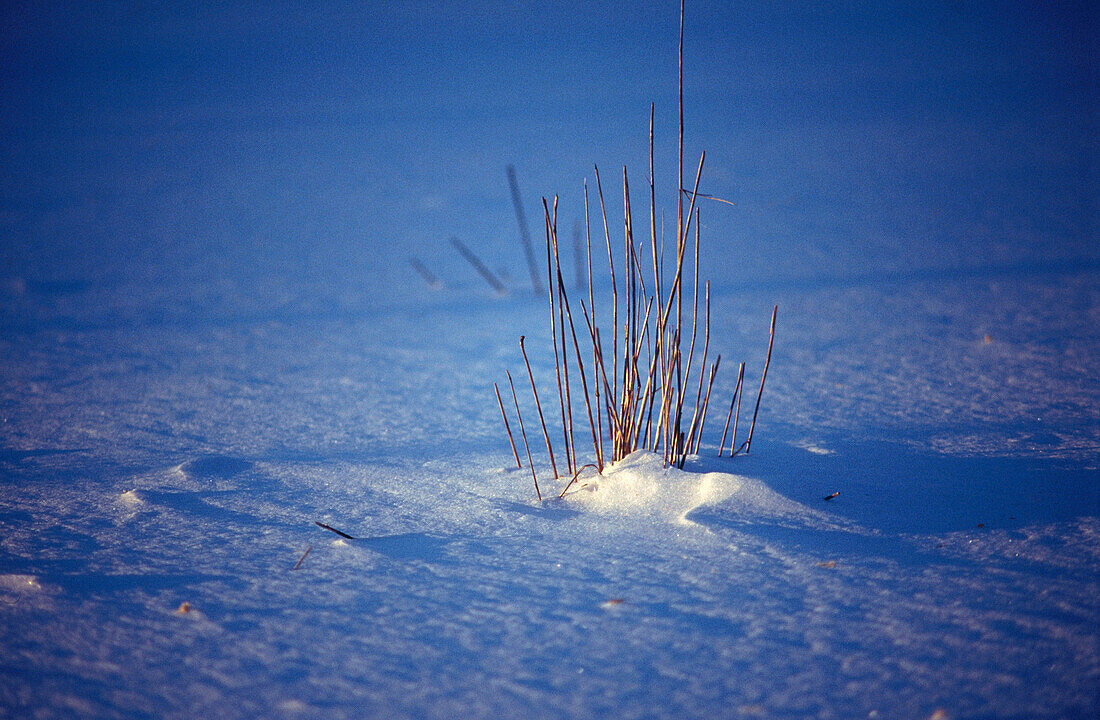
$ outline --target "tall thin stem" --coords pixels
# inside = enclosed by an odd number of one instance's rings
[[[498,387],[495,381],[493,385],[501,414],[505,425],[506,431],[514,457],[518,469],[522,467],[516,449],[509,423],[504,410]]]
[[[611,246],[606,210],[598,167],[595,167],[595,176],[597,183],[597,188],[605,234],[613,294],[612,306],[613,348],[613,368],[612,397],[618,397],[618,382],[617,373],[618,353],[617,349],[618,303],[617,281],[613,254]],[[592,307],[593,315],[596,307]]]
[[[526,336],[520,336],[520,342],[521,350],[529,376],[532,390],[539,416],[555,479],[558,475],[555,459],[552,447],[538,395],[530,365],[528,358],[526,354],[524,342]]]
[[[552,256],[552,222],[546,199],[543,198],[546,232],[546,246],[550,326],[555,363],[555,368],[565,450],[567,472],[572,472],[572,463],[569,436],[569,429],[566,417],[565,396],[563,392],[561,361],[559,351],[555,305],[554,263]]]
[[[528,459],[537,496],[540,501],[542,500],[541,493],[538,484],[524,425],[519,408],[513,381],[509,371],[506,372],[513,398],[518,420],[520,425],[526,452]]]
[[[602,426],[602,415],[600,407],[600,396],[598,370],[596,366],[596,352],[595,343],[593,343],[593,386],[595,395],[597,446],[597,458],[598,470],[602,473],[604,452]],[[592,278],[592,261],[590,223],[589,203],[587,179],[584,179],[585,230],[588,277],[589,305],[594,307],[594,294]]]
[[[764,386],[772,353],[776,323],[778,305],[774,305],[770,326],[770,330],[769,341],[766,359],[752,421],[750,425],[749,435],[744,446],[746,455],[750,450],[754,432],[755,425],[760,406]]]
[[[744,363],[739,363],[738,377],[734,393],[731,399],[730,407],[727,416],[718,450],[718,457],[722,457],[723,450],[729,427],[730,421],[732,417],[734,409],[734,405],[738,398],[743,378],[744,368]]]

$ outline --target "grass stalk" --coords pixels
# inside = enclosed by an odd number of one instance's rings
[[[563,389],[562,377],[563,369],[561,360],[565,350],[563,333],[561,347],[558,342],[558,333],[559,323],[555,314],[555,305],[560,315],[560,291],[555,279],[555,268],[560,279],[560,266],[557,262],[556,221],[557,199],[555,196],[554,205],[554,219],[551,218],[547,200],[543,198],[546,232],[546,244],[550,318],[550,328],[555,361],[555,368],[564,442],[567,472],[573,472],[572,446],[570,434],[571,422],[567,420],[568,376],[568,365],[564,369],[566,376],[566,383]],[[559,290],[558,298],[555,303],[555,290]]]
[[[562,359],[565,370],[566,394],[569,419],[569,442],[574,451],[574,463],[575,461],[575,438],[573,431],[568,370],[567,343],[564,331],[567,321],[573,345],[587,414],[597,460],[597,467],[601,472],[603,466],[601,441],[593,417],[587,380],[579,342],[576,334],[567,292],[565,288],[563,276],[560,270],[560,262],[558,262],[557,284],[559,296],[558,308],[562,339]],[[556,233],[552,233],[555,257],[558,258],[558,247],[556,241]]]
[[[521,429],[521,432],[525,447],[537,496],[540,501],[542,499],[527,438],[524,425],[520,411],[513,381],[509,371],[506,371],[511,391],[513,398],[518,421]]]
[[[704,396],[700,418],[697,432],[695,434],[695,442],[691,452],[698,454],[699,448],[701,441],[707,413],[709,405],[709,399],[714,382],[720,363],[721,355],[718,355],[710,373],[710,377],[708,382],[706,395]]]
[[[558,477],[558,473],[552,446],[542,410],[536,387],[528,358],[524,346],[525,336],[521,336],[520,339],[521,352],[524,359],[537,409],[553,471],[555,478]]]
[[[561,268],[560,253],[557,232],[557,208],[558,200],[555,195],[553,220],[551,227],[551,239],[553,248],[556,277],[556,285],[558,293],[558,322],[560,337],[561,361],[564,384],[564,397],[567,422],[566,426],[568,441],[568,456],[571,473],[576,471],[576,452],[572,406],[572,394],[570,384],[568,352],[568,346],[565,330],[565,306],[567,302],[567,293]]]
[[[585,288],[584,261],[582,246],[582,227],[580,221],[576,220],[573,226],[573,242],[574,264],[575,288],[578,292],[582,292]]]
[[[744,362],[739,369],[739,374],[737,388],[737,407],[735,411],[733,436],[731,440],[730,449],[731,458],[735,453],[736,441],[739,424],[739,418],[741,402],[744,391],[744,386],[743,382],[744,376]]]
[[[597,439],[597,458],[598,470],[602,473],[604,453],[602,425],[602,414],[600,408],[599,370],[596,366],[597,351],[593,340],[593,387],[596,411],[595,415]],[[594,295],[592,275],[592,261],[589,204],[587,179],[584,180],[584,188],[585,233],[588,277],[589,306],[594,306]],[[587,387],[585,391],[587,404]]]
[[[654,103],[651,104],[649,131],[650,146],[649,150],[650,168],[650,232],[653,270],[654,274],[654,296],[657,307],[661,307],[660,266],[658,255],[656,223],[655,177],[654,162]]]
[[[291,570],[296,571],[300,568],[306,558],[312,550],[312,545],[309,545],[306,550],[305,550]]]
[[[612,397],[618,397],[618,379],[617,375],[618,363],[617,341],[618,323],[618,285],[615,271],[614,256],[611,246],[606,210],[598,167],[595,167],[595,176],[597,183],[597,188],[602,217],[608,256],[613,299],[612,304],[613,350],[613,368]]]
[[[498,405],[504,422],[507,434],[517,467],[518,468],[522,468],[516,449],[509,423],[504,410],[497,384],[494,381],[493,385],[495,394],[498,401]]]
[[[722,457],[722,454],[729,427],[730,421],[734,411],[734,406],[739,398],[743,380],[744,370],[744,363],[739,363],[738,376],[734,392],[731,401],[718,451],[718,457]],[[736,433],[736,424],[735,427],[734,441],[731,445],[730,451],[732,456]]]
[[[570,480],[563,489],[558,496],[559,499],[563,498],[569,489],[576,481],[583,470],[590,468],[598,469],[596,464],[590,464],[592,463],[581,466],[573,475]]]
[[[327,524],[323,523],[319,521],[314,521],[316,525],[326,530],[328,530],[338,535],[343,538],[351,540],[355,540],[356,538],[346,533]]]
[[[698,315],[698,283],[699,261],[699,244],[700,240],[699,223],[696,223],[693,266],[694,264],[692,323],[692,330],[686,370],[684,377],[690,378],[694,355],[694,349],[696,340]],[[707,349],[709,345],[709,282],[707,288],[707,299],[708,307],[702,367],[706,368]],[[692,429],[698,416],[699,404],[702,392],[703,378],[703,369],[699,373],[699,385],[692,422]],[[677,404],[677,425],[683,409],[684,396],[681,390]]]
[[[698,376],[698,385],[694,411],[688,433],[688,442],[685,450],[692,449],[692,442],[696,435],[696,428],[702,414],[701,399],[709,347],[710,305],[709,280],[706,285],[704,345],[702,360]],[[713,374],[709,382],[713,383]],[[689,375],[690,373],[690,358],[689,360]],[[716,367],[713,372],[717,371]]]
[[[745,444],[745,453],[747,454],[750,450],[754,432],[755,425],[760,407],[760,403],[772,353],[777,315],[778,305],[774,305],[770,326],[769,340],[767,354],[759,390],[752,421],[750,425],[749,434]]]

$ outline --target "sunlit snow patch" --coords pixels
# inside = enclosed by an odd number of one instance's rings
[[[132,519],[140,512],[146,508],[147,504],[144,498],[140,495],[138,491],[132,489],[118,495],[115,501],[116,505],[115,509],[120,521],[124,522]]]
[[[835,451],[825,447],[821,444],[811,440],[805,439],[791,444],[810,453],[816,455],[834,455]]]
[[[760,481],[748,477],[719,472],[697,473],[665,466],[662,457],[649,451],[637,451],[606,467],[601,475],[582,476],[565,496],[572,503],[578,503],[597,512],[646,515],[671,521],[694,522],[689,515],[697,508],[720,505],[724,514],[775,520],[782,518],[798,524],[833,524],[828,516],[782,496]]]
[[[50,596],[56,589],[51,589],[42,585],[37,576],[26,574],[0,574],[0,604],[16,606],[37,606],[50,602]]]
[[[32,575],[18,574],[2,574],[0,577],[0,590],[16,593],[35,593],[41,591],[42,587],[36,576]]]
[[[119,504],[128,507],[137,507],[145,504],[144,501],[135,490],[130,490],[121,494],[118,499]]]

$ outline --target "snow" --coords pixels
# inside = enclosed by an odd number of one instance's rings
[[[546,305],[520,291],[500,301],[487,293],[420,307],[413,325],[405,308],[317,313],[305,324],[294,306],[260,318],[215,305],[218,321],[118,323],[109,315],[56,320],[5,334],[1,614],[3,707],[10,716],[311,717],[598,716],[871,717],[1088,716],[1097,704],[1100,541],[1091,365],[1066,366],[1066,345],[1097,347],[1095,333],[1033,339],[1025,331],[1051,298],[1079,294],[1087,277],[1025,278],[1041,290],[997,326],[997,335],[1018,348],[989,362],[975,317],[1005,313],[1000,302],[945,317],[929,307],[930,287],[782,290],[779,340],[751,455],[717,459],[718,421],[711,419],[700,453],[676,471],[645,452],[628,456],[598,476],[588,470],[563,498],[536,502],[528,468],[515,469],[488,380],[519,366],[517,336]],[[800,358],[825,357],[852,321],[909,298],[908,340],[867,341],[858,364],[837,362],[825,374]],[[711,347],[760,347],[766,330],[765,292],[720,294],[715,307],[757,307],[757,322],[721,325]],[[986,423],[989,404],[1010,415],[1022,404],[1053,408],[1042,439],[1022,422]],[[1049,386],[1045,396],[1022,401],[1018,386],[964,393],[987,375],[1022,376]],[[1086,327],[1096,304],[1060,302],[1062,328]],[[559,493],[544,452],[531,444],[542,485]],[[548,381],[552,370],[541,353],[536,374]],[[715,390],[728,398],[733,379],[721,376]],[[845,414],[852,406],[879,408],[874,415]],[[919,400],[891,388],[922,386]],[[865,323],[851,342],[876,335]],[[546,340],[528,329],[530,351]],[[898,360],[912,360],[899,381]]]
[[[409,4],[370,12],[336,2],[318,17],[199,4],[178,10],[9,8],[1,88],[11,108],[0,121],[0,681],[0,718],[695,718],[1094,718],[1100,705],[1100,262],[1097,255],[1092,15],[970,8],[713,6],[686,27],[687,156],[707,148],[703,191],[734,203],[702,203],[702,278],[711,280],[712,355],[724,355],[699,453],[677,469],[642,451],[567,485],[551,475],[518,343],[523,334],[540,393],[554,386],[546,301],[530,292],[503,168],[515,164],[530,219],[542,194],[560,192],[563,229],[582,216],[581,176],[628,164],[635,189],[645,185],[648,102],[656,101],[658,225],[668,233],[674,165],[674,11],[523,7],[427,13]],[[756,391],[774,303],[779,305],[778,334],[750,455],[716,456],[738,361]],[[516,468],[491,387],[512,371],[544,500],[536,500],[529,467]],[[449,247],[453,233],[509,287],[500,298]],[[406,262],[415,254],[442,280],[433,290]],[[634,199],[636,229],[643,226],[644,191]]]
[[[720,505],[730,516],[766,522],[787,519],[796,523],[827,522],[826,516],[783,497],[758,480],[719,472],[686,472],[673,467],[666,467],[660,454],[639,450],[606,467],[602,474],[583,475],[565,494],[572,504],[579,504],[588,510],[606,513],[640,515],[666,522],[696,522],[697,513],[701,508]],[[693,456],[693,466],[701,459]]]

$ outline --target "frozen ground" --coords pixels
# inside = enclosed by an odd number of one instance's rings
[[[5,717],[821,717],[1092,718],[1100,700],[1100,498],[1098,494],[1100,293],[1095,269],[744,289],[729,285],[716,294],[713,347],[760,366],[770,301],[780,302],[779,337],[752,456],[714,458],[721,423],[711,420],[701,454],[679,473],[634,457],[596,483],[559,501],[535,502],[527,470],[514,470],[489,383],[518,366],[518,334],[539,350],[544,304],[520,291],[499,300],[473,286],[379,308],[352,294],[288,296],[281,304],[223,284],[163,303],[152,287],[137,297],[82,288],[7,291],[0,358],[3,448],[0,458],[0,711]],[[727,399],[733,379],[727,373],[715,387]],[[344,540],[315,521],[354,535]]]

